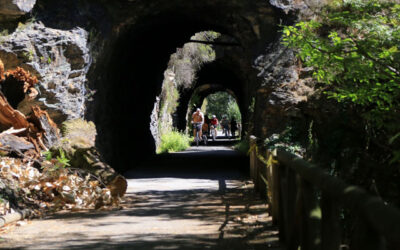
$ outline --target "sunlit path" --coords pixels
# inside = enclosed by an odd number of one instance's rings
[[[215,249],[277,249],[277,230],[272,227],[266,204],[254,194],[252,182],[248,181],[240,165],[245,158],[226,147],[194,147],[185,152],[161,157],[142,168],[135,174],[142,177],[129,179],[128,192],[122,205],[123,210],[67,214],[59,213],[42,220],[37,220],[6,235],[2,236],[4,240],[0,246],[5,248],[42,249]],[[172,168],[164,172],[158,170],[174,161],[176,169]],[[211,162],[207,167],[203,162]],[[182,177],[172,177],[179,173]],[[203,169],[198,169],[201,165],[205,165]],[[152,172],[155,177],[149,178]]]

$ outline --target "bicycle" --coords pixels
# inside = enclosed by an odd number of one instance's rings
[[[213,141],[215,141],[216,137],[217,129],[216,131],[216,126],[215,125],[211,125],[211,133]]]
[[[229,127],[227,126],[223,126],[223,135],[224,133],[226,138],[227,137],[229,136]]]
[[[201,128],[202,123],[193,123],[193,129],[196,129],[196,137],[194,139],[197,147],[198,145],[199,147],[199,143],[201,139],[200,140],[199,132]],[[207,137],[204,133],[202,136],[204,144],[205,145],[207,145]]]

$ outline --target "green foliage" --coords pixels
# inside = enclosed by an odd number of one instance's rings
[[[245,139],[242,140],[235,145],[234,144],[234,149],[245,154],[248,154],[250,148],[249,143],[249,141]]]
[[[163,83],[161,95],[161,99],[160,104],[161,102],[161,107],[160,109],[161,113],[165,113],[171,114],[176,111],[176,107],[177,108],[179,104],[178,99],[179,101],[180,96],[179,92],[173,81],[167,78],[166,78]]]
[[[23,56],[25,57],[27,61],[32,61],[34,58],[34,54],[32,50],[29,50],[29,52],[23,52]]]
[[[392,3],[381,3],[376,0],[354,1],[346,1],[342,4],[334,8],[330,7],[325,8],[320,20],[312,20],[298,23],[294,26],[283,27],[285,45],[298,49],[298,55],[306,65],[314,67],[314,76],[318,81],[333,86],[328,92],[329,96],[339,101],[348,101],[365,106],[370,105],[374,115],[368,118],[376,120],[379,125],[383,125],[383,119],[394,108],[399,108],[400,85],[398,84],[400,79],[400,53],[399,49],[400,39],[400,5]]]
[[[54,165],[54,170],[56,170],[62,167],[63,168],[64,168],[71,165],[69,164],[70,160],[66,157],[64,150],[62,150],[61,147],[58,151],[57,155],[55,159],[53,153],[50,151],[46,151],[42,153],[47,161],[51,161],[54,159]]]
[[[42,153],[45,157],[46,160],[49,161],[53,158],[52,152],[50,151],[46,151]]]
[[[0,31],[0,37],[4,36],[8,36],[9,34],[9,33],[8,29],[4,29]]]
[[[279,148],[281,148],[293,153],[296,153],[302,155],[305,151],[301,145],[297,142],[295,142],[295,130],[292,126],[288,126],[284,131],[279,134],[274,134],[271,136],[265,139],[264,144],[265,145],[267,149],[273,150]]]
[[[61,149],[59,149],[59,154],[56,158],[58,162],[55,166],[62,167],[70,166],[69,162],[70,160],[65,156],[65,152]]]
[[[241,114],[239,108],[235,99],[231,95],[226,92],[217,92],[206,97],[205,101],[207,102],[206,110],[209,115],[216,115],[218,119],[221,119],[223,115],[227,115],[228,119],[235,118],[239,123],[241,120]]]
[[[255,98],[253,97],[251,101],[251,103],[249,107],[248,108],[249,113],[254,113],[255,109]]]
[[[160,146],[158,150],[158,153],[168,153],[182,151],[190,147],[190,142],[191,140],[189,136],[183,133],[181,133],[177,131],[171,131],[167,133],[164,133],[161,137],[161,142]]]
[[[304,62],[305,66],[314,67],[313,77],[324,85],[325,92],[329,97],[341,102],[352,103],[364,108],[363,117],[376,128],[385,130],[390,137],[399,132],[400,93],[400,5],[390,1],[368,0],[347,0],[345,1],[337,1],[329,6],[325,6],[317,19],[300,22],[293,26],[283,27],[283,40],[286,45],[297,50],[299,58]]]
[[[210,45],[203,44],[199,43],[187,43],[175,53],[171,56],[168,67],[170,69],[176,74],[176,79],[177,85],[189,87],[196,79],[196,74],[198,69],[205,63],[210,62],[215,60],[216,54],[214,48]],[[191,37],[192,40],[207,41],[213,41],[221,35],[219,33],[212,31],[203,31],[205,32],[200,32]]]

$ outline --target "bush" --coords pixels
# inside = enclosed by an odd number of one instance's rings
[[[172,131],[167,133],[166,133],[161,136],[161,142],[160,147],[158,151],[158,153],[163,153],[167,152],[168,153],[182,151],[190,147],[190,137],[187,135],[183,133],[177,132],[179,131]]]
[[[242,153],[247,154],[248,154],[250,148],[248,140],[244,139],[242,140],[234,146],[234,149]]]

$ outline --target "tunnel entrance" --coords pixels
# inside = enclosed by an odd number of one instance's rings
[[[252,68],[252,60],[257,53],[260,45],[273,40],[281,13],[267,4],[262,12],[257,10],[256,17],[264,16],[269,18],[257,18],[257,22],[265,23],[262,30],[254,30],[254,22],[244,22],[241,16],[234,13],[242,11],[237,6],[221,14],[219,6],[208,2],[194,8],[190,5],[180,8],[168,8],[155,12],[148,13],[128,21],[115,29],[115,37],[106,43],[104,52],[98,59],[95,70],[90,73],[90,80],[97,91],[92,106],[92,115],[98,131],[96,142],[97,146],[107,162],[118,171],[122,172],[134,167],[144,159],[155,154],[156,146],[152,132],[149,127],[152,121],[151,114],[155,107],[154,101],[161,92],[165,69],[172,53],[189,41],[192,35],[205,30],[212,30],[236,39],[234,49],[224,55],[224,59],[218,59],[214,62],[204,66],[198,73],[196,84],[184,90],[179,90],[179,105],[174,115],[174,126],[179,130],[185,130],[188,106],[195,89],[210,82],[226,87],[229,81],[230,88],[236,95],[239,107],[242,111],[248,103],[248,87],[252,81],[248,75]],[[242,113],[242,120],[247,121],[246,113]],[[202,92],[205,97],[208,93]]]
[[[234,138],[240,138],[242,125],[242,116],[236,99],[232,91],[229,90],[225,91],[221,91],[211,94],[204,98],[203,102],[201,106],[201,110],[205,113],[205,119],[210,125],[212,119],[217,119],[220,125],[216,127],[218,132],[217,137],[220,133],[222,136]]]

